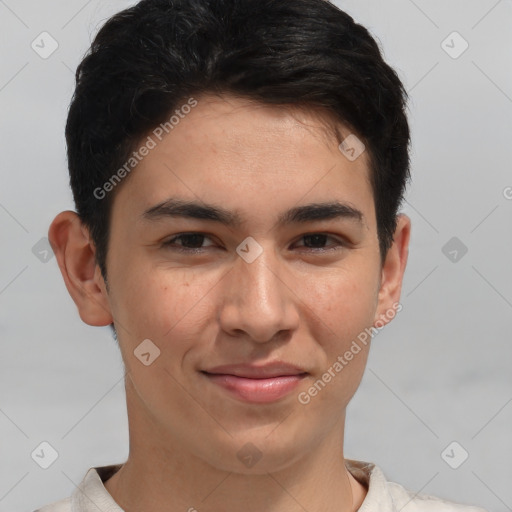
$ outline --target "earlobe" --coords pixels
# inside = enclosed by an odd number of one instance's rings
[[[113,320],[102,277],[98,271],[95,259],[95,248],[87,230],[81,222],[75,211],[65,211],[58,214],[53,221],[49,229],[48,236],[51,245],[54,252],[67,289],[78,309],[80,317],[87,325],[98,326],[105,326],[111,324]]]
[[[399,304],[403,279],[408,257],[411,226],[410,218],[404,214],[399,214],[397,218],[397,224],[392,245],[388,251],[381,272],[381,282],[378,299],[378,305],[373,323],[379,321],[379,324],[387,324],[395,315]]]

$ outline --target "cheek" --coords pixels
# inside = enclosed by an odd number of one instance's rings
[[[310,381],[309,385],[299,397],[299,402],[307,407],[312,416],[317,416],[328,425],[332,426],[338,420],[338,411],[347,406],[360,384],[367,362],[371,338],[365,330],[371,326],[376,305],[376,283],[368,282],[365,278],[353,279],[349,276],[337,279],[331,279],[323,283],[316,283],[315,292],[308,297],[309,313],[305,311],[310,330],[310,335],[316,346],[312,354],[320,362],[318,371]],[[325,411],[331,411],[327,416]]]
[[[130,272],[129,282],[120,278],[120,285],[115,286],[116,294],[113,303],[114,314],[117,322],[127,328],[124,337],[129,337],[128,344],[135,346],[146,338],[153,340],[161,348],[169,346],[168,340],[174,340],[184,343],[173,344],[173,348],[184,347],[187,338],[197,339],[197,333],[204,323],[204,319],[212,315],[211,304],[209,305],[208,296],[215,287],[222,275],[208,273],[196,274],[190,269],[155,268],[149,269]]]
[[[301,315],[317,348],[314,352],[316,358],[321,357],[319,373],[311,381],[311,386],[306,391],[305,400],[311,400],[310,411],[318,409],[319,416],[325,408],[336,410],[347,405],[357,389],[363,375],[367,360],[371,338],[365,330],[371,327],[375,310],[377,306],[378,286],[378,275],[369,266],[366,272],[361,269],[343,270],[339,269],[321,278],[313,279],[304,277],[303,281],[305,306]]]
[[[296,283],[300,283],[300,295],[306,307],[306,311],[312,321],[310,325],[315,325],[323,335],[314,336],[317,341],[324,344],[326,351],[341,349],[367,327],[371,325],[377,305],[378,289],[378,279],[374,272],[369,268],[367,272],[353,270],[337,269],[322,275],[304,275],[296,279]]]

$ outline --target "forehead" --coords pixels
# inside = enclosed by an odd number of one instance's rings
[[[180,126],[180,136],[195,138],[199,130],[208,140],[222,138],[225,146],[243,141],[245,146],[250,147],[252,141],[256,144],[264,142],[270,151],[287,142],[283,136],[287,133],[295,138],[295,142],[312,138],[325,145],[329,152],[336,148],[352,131],[345,126],[328,109],[307,105],[277,104],[273,105],[242,97],[224,94],[205,94],[197,98],[197,106],[186,115],[177,120]],[[279,139],[272,138],[272,134],[281,135]],[[177,129],[177,124],[171,130]],[[181,101],[186,105],[186,100]]]
[[[367,154],[363,153],[355,161],[350,161],[339,149],[339,141],[350,135],[350,130],[336,122],[333,116],[317,109],[267,105],[251,100],[230,96],[204,96],[196,98],[195,108],[178,110],[171,123],[162,125],[151,132],[142,144],[151,140],[152,149],[139,162],[127,181],[119,191],[117,202],[138,211],[139,215],[170,197],[176,196],[223,205],[233,205],[240,213],[246,208],[254,214],[263,216],[268,209],[296,205],[306,198],[310,203],[337,199],[350,204],[372,202]]]

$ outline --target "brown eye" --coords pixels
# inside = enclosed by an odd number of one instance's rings
[[[206,234],[200,233],[182,233],[166,241],[162,245],[163,247],[181,252],[201,252],[209,246],[203,246],[204,239],[210,239]],[[181,241],[181,244],[177,244],[176,241]]]
[[[342,241],[334,237],[327,234],[321,233],[315,233],[311,234],[307,234],[302,236],[301,240],[305,240],[305,247],[314,251],[323,251],[332,250],[345,245]],[[330,246],[326,248],[324,247],[328,239],[334,240],[335,244]]]

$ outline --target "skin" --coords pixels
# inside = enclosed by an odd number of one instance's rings
[[[393,244],[381,266],[367,152],[351,162],[340,152],[326,113],[264,105],[232,96],[202,96],[195,108],[151,151],[115,192],[107,264],[109,292],[94,259],[94,245],[74,211],[61,212],[50,226],[49,237],[67,287],[85,324],[99,326],[115,323],[126,371],[125,383],[130,434],[129,459],[104,485],[124,511],[180,512],[194,507],[200,512],[215,512],[224,510],[337,512],[358,510],[368,490],[346,470],[343,449],[345,411],[363,376],[370,344],[366,345],[306,406],[298,402],[298,393],[308,390],[366,328],[389,321],[389,312],[399,300],[410,237],[410,218],[399,214]],[[209,381],[198,371],[222,364],[249,363],[261,364],[277,360],[295,364],[309,373],[294,391],[272,403],[258,404],[241,401]],[[208,202],[240,213],[245,223],[230,228],[213,221],[170,217],[149,221],[142,218],[143,211],[172,196]],[[346,218],[277,226],[278,214],[299,205],[332,200],[342,201],[363,212],[362,222]],[[161,350],[160,356],[145,367],[133,352],[144,339],[150,339]],[[248,264],[235,250],[250,235],[264,250],[256,260]],[[248,442],[256,446],[263,456],[253,467],[245,467],[236,454]],[[161,245],[176,235],[193,232],[207,234],[203,240],[177,239],[172,247]],[[202,247],[202,254],[180,253],[178,247]],[[328,233],[325,242],[315,242],[303,235]],[[338,126],[345,137],[351,132],[346,127]]]

